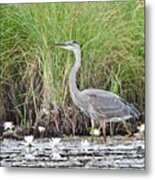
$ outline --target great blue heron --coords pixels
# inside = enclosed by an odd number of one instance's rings
[[[103,134],[104,140],[106,140],[106,122],[112,122],[123,121],[133,117],[134,118],[139,118],[140,113],[138,109],[132,104],[130,104],[123,99],[117,95],[111,92],[105,90],[97,89],[84,89],[86,90],[81,91],[77,88],[76,79],[76,75],[81,65],[81,51],[78,42],[74,41],[67,41],[69,42],[62,43],[58,43],[55,45],[65,49],[73,51],[75,56],[75,63],[70,72],[69,79],[69,86],[71,97],[76,106],[80,108],[86,115],[90,117],[91,121],[91,126],[93,130],[94,128],[94,120],[95,120],[99,121],[100,125],[101,125]]]

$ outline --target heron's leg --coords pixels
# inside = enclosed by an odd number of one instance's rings
[[[43,138],[44,134],[44,132],[41,132],[40,138]]]
[[[106,121],[102,120],[101,124],[102,122],[102,130],[104,142],[106,142]]]
[[[91,118],[91,131],[90,129],[91,135],[91,141],[94,142],[94,120],[95,119]]]
[[[125,128],[129,136],[132,134],[132,133],[129,127],[128,126],[126,121],[122,121]]]
[[[55,119],[54,121],[56,128],[57,131],[60,132],[57,120]]]
[[[114,122],[110,122],[110,136],[113,136],[114,134]]]
[[[94,120],[95,119],[91,118],[91,130],[94,130]]]

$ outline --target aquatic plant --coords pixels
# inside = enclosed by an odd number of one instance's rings
[[[60,153],[56,152],[53,152],[51,156],[52,156],[52,159],[57,160],[61,159],[61,157]]]
[[[24,136],[25,144],[24,142],[25,146],[29,147],[33,146],[34,138],[34,136],[32,135],[27,135],[29,136]]]
[[[91,135],[98,136],[101,134],[100,129],[92,129],[90,132]]]
[[[140,134],[143,135],[144,135],[145,131],[145,124],[142,124],[136,128],[138,129]]]
[[[90,144],[87,139],[82,139],[81,142],[81,147],[83,151],[86,151],[90,145]]]
[[[3,124],[4,128],[4,131],[9,130],[13,130],[14,127],[13,122],[4,122],[4,126]]]
[[[60,140],[61,142],[61,138],[51,138],[53,139],[49,139],[51,148],[58,147],[58,145],[62,145],[61,144]]]
[[[46,129],[46,128],[42,126],[38,126],[38,129],[40,133],[44,133]]]

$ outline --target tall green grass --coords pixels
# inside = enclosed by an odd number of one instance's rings
[[[90,87],[101,88],[112,91],[120,95],[130,102],[134,103],[143,113],[144,111],[144,19],[144,1],[138,1],[115,2],[89,2],[67,3],[52,3],[30,4],[14,4],[0,5],[0,29],[1,35],[0,48],[1,52],[0,59],[0,119],[5,120],[13,118],[15,122],[25,124],[31,119],[33,125],[35,118],[39,118],[39,113],[43,107],[49,110],[54,106],[60,107],[64,107],[72,106],[72,102],[70,99],[68,85],[68,77],[71,67],[74,62],[73,54],[54,47],[54,42],[63,42],[68,40],[75,39],[80,42],[82,50],[82,65],[78,79],[78,85],[81,90]]]

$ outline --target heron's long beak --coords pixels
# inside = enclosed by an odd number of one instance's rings
[[[56,43],[55,46],[60,48],[67,49],[68,49],[66,44],[64,43]]]
[[[58,47],[65,47],[65,44],[63,43],[55,43],[54,45]]]

